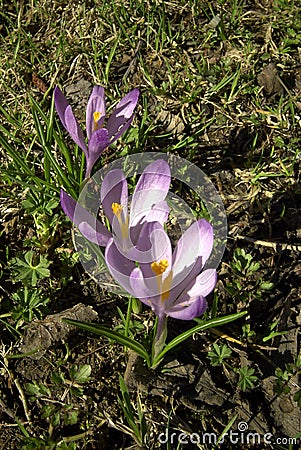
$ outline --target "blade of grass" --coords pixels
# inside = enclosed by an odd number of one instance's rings
[[[78,321],[66,318],[63,318],[62,321],[69,324],[95,334],[104,336],[129,348],[137,353],[147,362],[148,366],[150,366],[150,358],[147,351],[143,345],[136,341],[110,329],[101,325],[97,325],[95,324]]]
[[[207,329],[212,328],[223,325],[227,323],[231,322],[240,318],[247,314],[247,310],[242,312],[238,313],[219,318],[215,318],[205,322],[200,319],[194,319],[200,324],[181,334],[168,343],[158,356],[152,362],[152,366],[156,366],[167,352],[184,341],[195,333],[203,331]]]

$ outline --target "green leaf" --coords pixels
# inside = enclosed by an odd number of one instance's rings
[[[55,427],[59,425],[60,423],[60,414],[61,413],[57,412],[53,414],[51,421],[53,427]]]
[[[57,372],[53,372],[51,376],[52,381],[57,385],[62,385],[64,382],[64,378],[62,374]]]
[[[43,419],[51,417],[56,411],[56,407],[52,405],[45,405],[47,406],[43,406],[41,412],[41,418]]]
[[[254,386],[254,382],[256,382],[258,378],[254,375],[255,371],[253,368],[249,368],[248,366],[243,366],[239,371],[239,379],[238,384],[243,391],[247,390],[249,388],[253,388]]]
[[[297,402],[298,407],[301,409],[301,390],[300,390],[295,393],[293,398],[295,402]]]
[[[20,258],[16,257],[11,260],[11,264],[14,274],[13,276],[16,281],[24,280],[24,284],[28,283],[32,286],[36,286],[38,279],[48,277],[50,276],[50,271],[48,267],[50,263],[44,255],[39,255],[39,261],[35,264],[34,257],[34,253],[30,249],[24,256],[24,261]]]
[[[217,366],[223,364],[223,360],[230,357],[232,353],[231,349],[226,345],[225,344],[220,347],[218,344],[214,343],[213,346],[213,350],[209,351],[208,354],[209,359],[210,358],[212,367],[213,366]]]
[[[71,378],[72,380],[73,381],[80,384],[80,383],[84,383],[88,381],[91,373],[91,366],[89,365],[82,365],[77,369],[75,373],[73,373]],[[70,372],[71,374],[71,369]]]
[[[129,348],[137,353],[147,362],[148,366],[150,366],[150,357],[145,347],[138,342],[132,339],[110,329],[104,326],[91,323],[84,322],[73,320],[74,319],[63,318],[62,321],[69,324],[98,335],[104,336]]]
[[[270,290],[274,287],[274,283],[270,282],[261,282],[260,284],[260,288],[263,290]]]
[[[69,411],[64,414],[64,421],[66,425],[73,425],[77,423],[78,421],[78,413],[75,411]]]
[[[181,343],[190,337],[195,333],[203,331],[207,329],[216,327],[224,325],[240,318],[246,315],[248,311],[242,311],[242,312],[226,316],[219,318],[215,318],[208,321],[204,321],[200,319],[194,319],[200,324],[196,326],[179,335],[166,345],[166,346],[162,351],[152,363],[152,367],[154,367],[161,361],[165,354],[173,348]]]
[[[70,389],[70,393],[75,396],[78,397],[82,397],[84,393],[84,392],[83,388],[75,387],[76,386],[71,386]]]
[[[33,396],[38,396],[40,392],[39,388],[36,384],[30,383],[26,383],[25,386],[25,390],[28,395]]]

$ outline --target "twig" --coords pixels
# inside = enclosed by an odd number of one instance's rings
[[[246,236],[238,235],[236,237],[237,239],[241,239],[255,244],[272,248],[276,251],[281,250],[301,251],[301,245],[293,245],[285,243],[279,243],[264,241],[251,238]]]
[[[14,382],[19,392],[19,396],[22,403],[26,418],[30,424],[31,421],[30,412],[28,408],[27,401],[22,388],[20,384],[18,379],[13,379]]]

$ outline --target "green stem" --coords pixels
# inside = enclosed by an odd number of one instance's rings
[[[129,333],[130,322],[132,310],[132,297],[130,297],[128,302],[128,306],[127,311],[125,325],[125,332],[124,332],[126,337],[128,337]]]
[[[152,347],[152,355],[151,359],[152,363],[152,368],[155,369],[161,360],[158,356],[162,353],[163,348],[164,348],[167,335],[167,317],[168,316],[164,315],[160,317],[158,317],[156,334]]]

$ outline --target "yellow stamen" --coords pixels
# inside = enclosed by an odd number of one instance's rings
[[[121,214],[123,210],[123,206],[118,203],[112,203],[111,207],[112,209],[113,214],[115,214],[117,218],[121,229],[122,237],[123,239],[127,239],[128,238],[129,218],[128,216],[126,217],[125,222],[122,221]]]
[[[171,270],[165,279],[162,284],[162,275],[166,270],[169,265],[168,260],[164,259],[157,262],[153,262],[151,265],[151,268],[156,275],[157,277],[158,290],[161,295],[161,298],[162,302],[166,300],[169,296],[172,279],[173,274]]]
[[[161,297],[162,301],[163,301],[167,300],[170,294],[170,290],[172,281],[173,273],[171,270],[165,279],[163,283],[162,289],[162,293]]]
[[[158,262],[154,262],[151,264],[151,268],[153,271],[157,276],[162,274],[163,273],[164,273],[168,266],[169,265],[167,260],[163,259],[165,260],[161,260]]]
[[[98,128],[98,121],[99,121],[101,117],[101,113],[96,111],[96,112],[93,113],[94,125],[94,130],[95,132]]]
[[[123,209],[123,206],[118,203],[112,203],[112,207],[111,205],[112,211],[117,217],[120,216],[121,213]]]

